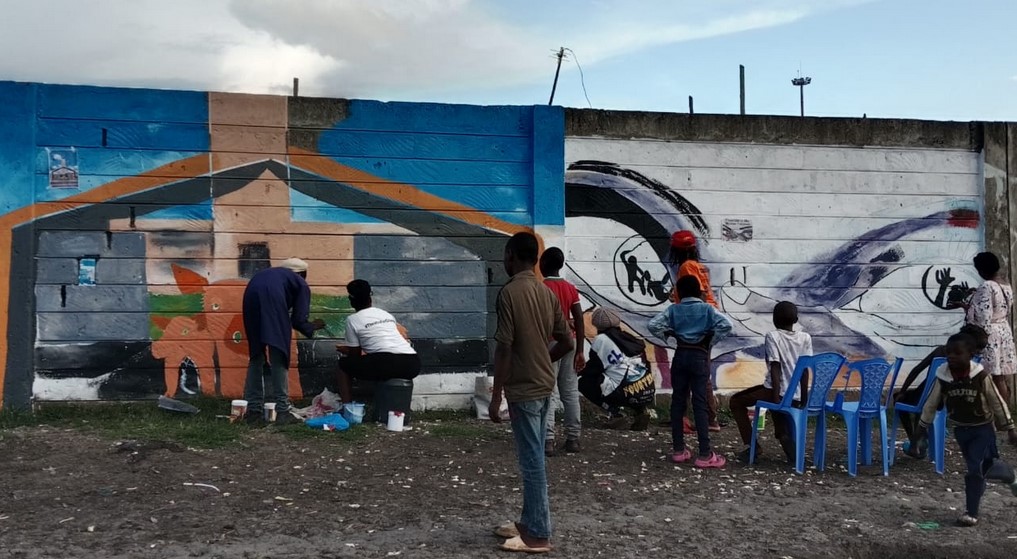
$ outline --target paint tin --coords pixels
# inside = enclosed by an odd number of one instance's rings
[[[245,414],[247,409],[248,403],[246,400],[239,399],[231,401],[231,416],[237,418],[243,417]]]
[[[750,422],[755,424],[756,431],[764,431],[766,423],[766,414],[767,410],[762,410],[757,421],[755,414],[755,410],[749,410],[748,415]]]
[[[264,417],[265,421],[271,423],[276,421],[276,403],[264,403]]]
[[[405,416],[403,412],[399,411],[390,411],[388,417],[387,430],[395,432],[401,432],[403,429]]]

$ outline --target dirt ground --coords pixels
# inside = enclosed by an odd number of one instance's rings
[[[270,428],[247,433],[241,444],[218,450],[198,450],[164,443],[118,446],[116,441],[85,431],[48,427],[21,427],[0,432],[0,556],[15,558],[60,557],[294,557],[505,557],[490,529],[516,516],[522,501],[509,427],[473,420],[416,422],[410,432],[390,433],[377,426],[358,426],[365,436],[347,440],[325,435],[296,440]],[[882,477],[878,463],[851,479],[843,468],[843,436],[834,433],[826,473],[793,474],[770,448],[756,467],[732,463],[725,470],[704,472],[665,461],[670,436],[664,427],[639,433],[586,428],[581,454],[555,456],[548,462],[556,557],[706,557],[714,553],[729,557],[1011,557],[1017,550],[1017,500],[1004,488],[991,485],[983,504],[982,526],[958,529],[951,524],[964,508],[960,456],[952,447],[946,477],[935,475],[931,464],[900,457],[889,477]],[[737,450],[735,428],[730,425],[719,436],[718,449],[730,453]],[[917,524],[939,522],[940,528],[922,529]],[[1003,457],[1015,458],[1017,452],[1007,447]]]

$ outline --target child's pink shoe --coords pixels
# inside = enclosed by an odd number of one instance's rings
[[[716,453],[712,453],[708,458],[697,458],[694,463],[695,466],[701,468],[723,468],[726,464],[726,460],[723,456]]]
[[[677,463],[679,464],[687,462],[691,460],[692,456],[691,452],[687,449],[679,452],[675,452],[671,455],[670,459],[673,463]]]

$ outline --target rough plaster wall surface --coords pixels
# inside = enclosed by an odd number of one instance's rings
[[[969,259],[983,247],[982,195],[979,154],[962,150],[741,144],[569,137],[566,141],[566,237],[569,278],[579,286],[587,304],[619,308],[628,327],[649,338],[646,320],[666,307],[670,281],[666,265],[670,233],[681,229],[694,230],[721,309],[735,322],[734,334],[714,349],[716,387],[730,391],[758,384],[763,379],[762,336],[772,328],[771,312],[776,301],[791,300],[801,308],[800,327],[812,334],[816,352],[837,351],[852,358],[900,356],[913,364],[962,324],[962,312],[943,310],[952,288],[979,283]],[[661,340],[651,340],[664,388],[669,388],[668,352]]]

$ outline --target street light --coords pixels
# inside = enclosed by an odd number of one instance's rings
[[[811,77],[800,77],[792,79],[792,85],[800,88],[800,100],[801,116],[804,117],[804,86],[811,84]]]

